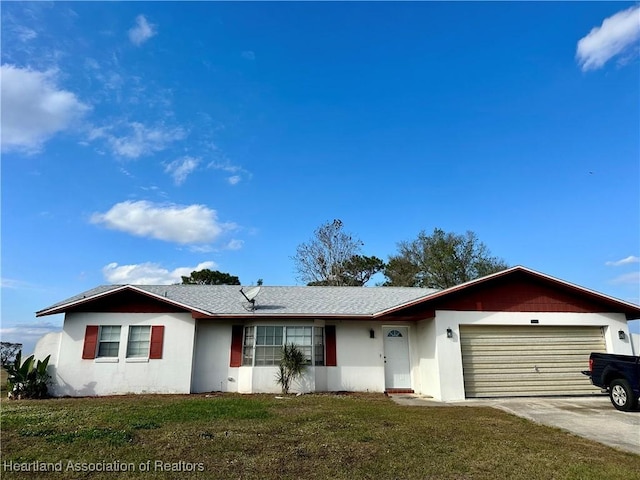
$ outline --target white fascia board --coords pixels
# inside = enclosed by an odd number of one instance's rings
[[[126,289],[129,285],[122,285],[109,290],[108,290],[92,295],[88,297],[83,297],[73,301],[58,305],[36,312],[37,317],[49,315],[54,314],[63,313],[67,309],[81,304],[86,303],[122,290]]]
[[[307,313],[270,313],[266,314],[246,313],[231,313],[227,314],[223,313],[218,313],[204,312],[208,319],[263,319],[267,320],[276,319],[335,319],[358,320],[370,320],[376,317],[371,314],[329,314]]]

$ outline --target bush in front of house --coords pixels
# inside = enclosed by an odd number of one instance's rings
[[[8,397],[14,399],[32,398],[39,399],[48,397],[48,385],[51,378],[47,370],[50,355],[43,360],[35,360],[34,354],[30,356],[21,363],[21,355],[18,354],[13,364],[8,364],[6,368],[8,375],[7,383]]]
[[[291,383],[295,378],[302,376],[306,368],[307,360],[304,353],[295,344],[285,344],[282,350],[282,356],[279,364],[279,368],[276,374],[276,382],[281,385],[283,394],[288,394]]]

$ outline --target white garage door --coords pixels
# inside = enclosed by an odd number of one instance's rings
[[[460,336],[464,376],[465,393],[467,398],[486,397],[564,395],[590,394],[600,392],[581,371],[588,369],[588,359],[591,352],[606,352],[602,328],[598,327],[501,326],[464,326],[460,325]]]

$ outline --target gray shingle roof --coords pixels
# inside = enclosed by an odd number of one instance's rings
[[[163,297],[187,310],[199,311],[205,315],[220,316],[248,315],[265,316],[276,315],[285,316],[350,316],[359,317],[376,316],[399,307],[410,305],[419,300],[425,300],[424,305],[437,305],[438,301],[450,295],[455,295],[478,284],[488,284],[498,279],[522,276],[544,282],[552,288],[557,288],[575,295],[584,296],[601,304],[606,311],[625,313],[627,320],[640,318],[640,305],[611,297],[521,266],[516,266],[493,274],[442,290],[408,287],[343,287],[263,286],[256,300],[256,310],[251,314],[247,309],[248,303],[240,293],[240,286],[158,285],[135,286],[129,285],[114,285],[100,286],[39,311],[36,315],[41,316],[65,312],[76,305],[121,289],[130,289],[146,292],[159,298]]]
[[[284,315],[291,316],[299,315],[304,316],[368,316],[378,314],[429,296],[438,291],[433,289],[410,287],[320,287],[298,286],[262,286],[255,300],[255,309],[252,314],[258,316]],[[240,292],[240,286],[220,285],[136,285],[129,288],[140,290],[192,309],[215,315],[247,315],[250,311],[248,302]],[[100,286],[55,304],[38,312],[37,316],[60,312],[75,304],[127,287],[122,285]]]

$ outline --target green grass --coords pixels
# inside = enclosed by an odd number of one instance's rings
[[[238,396],[227,394],[211,396],[137,396],[29,401],[2,400],[2,478],[74,478],[108,479],[121,478],[225,478],[262,479],[297,478],[378,479],[398,478],[417,479],[640,479],[640,456],[622,452],[559,430],[538,425],[498,410],[482,407],[407,407],[398,405],[382,395],[308,395],[278,399],[271,395]],[[8,472],[3,466],[8,462],[35,462],[60,463],[63,472]],[[130,472],[92,472],[67,469],[69,462],[79,469],[116,462],[133,466]],[[202,471],[170,472],[164,467]],[[139,471],[149,462],[151,472]]]

